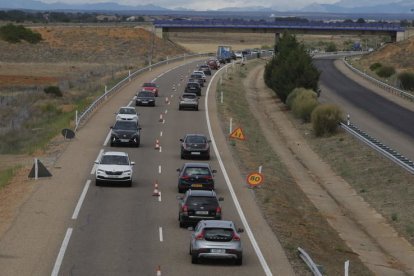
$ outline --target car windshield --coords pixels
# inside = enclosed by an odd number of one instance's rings
[[[143,87],[156,87],[156,84],[154,83],[145,83],[144,82]]]
[[[196,99],[197,96],[193,94],[184,94],[183,93],[182,98],[189,99]]]
[[[192,73],[191,78],[195,79],[199,79],[203,77],[199,74],[193,74]]]
[[[133,121],[117,121],[113,127],[113,129],[118,130],[136,130],[137,128],[137,124]]]
[[[186,204],[190,206],[204,206],[208,205],[213,206],[218,206],[218,203],[216,198],[215,197],[197,196],[192,196],[187,198]]]
[[[188,82],[187,87],[198,87],[199,85],[197,81],[197,83],[193,82],[190,83],[189,84]]]
[[[121,108],[119,112],[119,114],[136,114],[136,113],[135,109],[131,108]]]
[[[100,164],[104,164],[121,165],[129,165],[129,162],[127,157],[126,156],[112,155],[104,155],[101,160]]]
[[[232,240],[233,236],[233,229],[229,228],[205,228],[204,231],[206,240],[220,240],[227,241]]]
[[[197,175],[206,176],[210,176],[210,170],[208,168],[198,167],[189,167],[185,169],[184,176],[190,176]]]
[[[153,95],[153,93],[149,91],[141,91],[140,93],[139,91],[138,97],[152,97]]]
[[[187,136],[185,142],[188,143],[206,143],[206,138],[202,136],[198,136],[199,135],[195,136]]]

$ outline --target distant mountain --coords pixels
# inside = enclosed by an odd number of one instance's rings
[[[112,2],[105,2],[90,4],[69,4],[57,2],[48,4],[40,1],[34,0],[16,0],[12,1],[8,0],[0,0],[0,9],[15,9],[38,10],[67,10],[102,11],[123,11],[127,10],[148,11],[167,11],[167,9],[157,6],[151,4],[145,5],[130,6],[122,5]]]
[[[269,7],[257,6],[250,6],[248,7],[231,7],[218,9],[217,11],[229,11],[238,12],[242,11],[244,12],[248,11],[255,12],[270,12],[275,10],[269,9]]]
[[[399,13],[412,13],[414,10],[414,4],[412,0],[403,0],[398,2],[392,3],[375,4],[371,3],[369,4],[364,1],[359,1],[359,6],[350,6],[348,1],[341,1],[334,4],[321,4],[313,3],[299,10],[302,12],[314,12],[337,13]]]

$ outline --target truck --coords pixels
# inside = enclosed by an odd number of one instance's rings
[[[232,57],[232,50],[231,46],[218,46],[217,53],[217,59],[218,59],[220,63],[227,63],[231,61]]]

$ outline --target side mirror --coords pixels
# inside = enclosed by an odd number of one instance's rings
[[[138,130],[141,130],[143,128],[139,127],[138,126]]]
[[[211,143],[211,140],[207,140],[207,143]]]
[[[217,173],[217,170],[212,170],[212,173]]]
[[[184,142],[184,140],[182,139],[179,140],[182,142]]]
[[[179,168],[175,170],[178,172],[180,172],[182,170]]]
[[[99,161],[97,160],[94,161],[95,164],[99,164]]]
[[[112,126],[108,127],[111,129],[114,127]]]
[[[224,198],[223,197],[219,197],[218,200],[219,201],[224,201]]]
[[[178,195],[177,197],[176,195],[176,199],[179,200],[183,200],[183,197]]]
[[[135,165],[135,163],[136,162],[132,161],[131,160],[130,165]]]
[[[237,231],[239,233],[243,233],[244,231],[244,229],[240,228],[238,228]]]

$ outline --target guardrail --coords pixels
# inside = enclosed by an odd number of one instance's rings
[[[391,160],[411,173],[414,174],[414,162],[387,146],[383,144],[376,139],[370,136],[366,133],[351,123],[347,122],[348,123],[342,123],[340,124],[343,129],[368,145],[375,150]]]
[[[184,54],[184,55],[164,60],[146,67],[137,70],[133,72],[134,73],[129,72],[128,76],[116,84],[110,89],[108,91],[105,87],[105,93],[101,96],[96,99],[89,107],[78,116],[76,111],[75,126],[75,131],[79,130],[78,129],[87,119],[99,105],[106,101],[108,97],[117,92],[122,87],[127,83],[143,72],[148,71],[155,67],[172,62],[181,60],[185,60],[187,58],[199,57],[211,55],[208,53],[205,54],[198,54],[188,55]]]
[[[298,249],[299,256],[305,263],[311,271],[315,276],[322,276],[322,274],[319,269],[318,265],[314,263],[314,262],[304,249],[303,249],[300,247],[296,248]]]
[[[354,67],[349,63],[348,62],[346,58],[343,59],[347,67],[372,83],[385,90],[391,93],[399,96],[405,99],[412,101],[414,101],[414,95],[406,91],[399,89],[381,81],[365,73]]]

